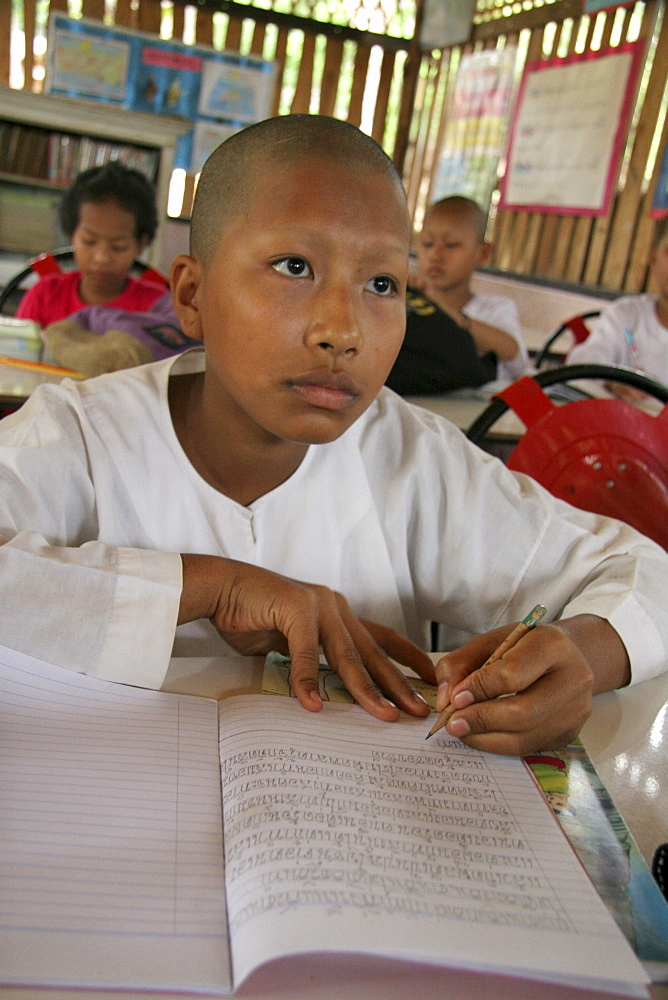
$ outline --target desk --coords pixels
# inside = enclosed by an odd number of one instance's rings
[[[473,422],[487,408],[494,390],[483,387],[477,390],[473,389],[456,390],[448,393],[420,396],[405,396],[407,401],[444,417],[466,432]],[[515,443],[524,433],[525,425],[511,410],[507,410],[491,427],[486,436],[490,440],[503,441]]]
[[[41,365],[37,363],[27,363],[25,368],[14,365],[0,360],[0,411],[4,408],[17,408],[24,403],[38,386],[46,383],[59,384],[65,376],[80,378],[79,374],[68,369],[64,369],[49,365]]]

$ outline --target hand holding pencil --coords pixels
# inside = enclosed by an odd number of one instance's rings
[[[545,622],[536,628],[530,623],[532,612],[512,638],[513,628],[506,626],[476,635],[463,645],[442,656],[435,665],[438,682],[437,709],[441,713],[452,705],[454,709],[447,724],[449,733],[476,749],[500,754],[519,755],[566,746],[577,736],[592,710],[593,694],[627,685],[631,675],[627,651],[616,630],[604,617],[591,613],[582,613]]]
[[[483,665],[483,668],[497,661],[510,649],[531,629],[546,615],[546,609],[538,603],[532,610],[513,630],[488,658]],[[427,739],[444,727],[457,709],[450,703],[441,713],[425,738]]]

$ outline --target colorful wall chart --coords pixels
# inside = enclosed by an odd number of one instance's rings
[[[496,183],[499,160],[503,150],[514,79],[516,52],[514,46],[500,50],[484,50],[463,56],[458,67],[455,91],[449,112],[430,201],[456,194],[464,195],[475,200],[486,210]]]
[[[92,99],[143,112],[178,115],[191,120],[195,128],[181,139],[175,158],[175,165],[198,172],[209,154],[222,139],[250,123],[266,118],[270,112],[275,80],[275,63],[253,56],[159,39],[145,32],[112,28],[91,20],[69,18],[64,14],[54,13],[50,16],[46,92]]]
[[[608,211],[615,185],[630,113],[640,54],[639,44],[633,43],[616,48],[527,64],[524,71],[512,125],[506,173],[502,189],[501,207],[567,214],[602,215]]]

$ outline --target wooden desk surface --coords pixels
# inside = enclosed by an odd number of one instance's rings
[[[466,432],[471,425],[489,404],[492,392],[482,388],[478,390],[456,390],[455,392],[422,396],[405,396],[407,401],[444,417]],[[487,436],[490,440],[516,441],[524,434],[525,426],[516,414],[508,410],[490,427]]]

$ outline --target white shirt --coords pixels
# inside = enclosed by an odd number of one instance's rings
[[[576,511],[468,442],[455,426],[384,389],[364,415],[338,440],[310,448],[300,468],[287,481],[246,508],[217,492],[198,475],[180,446],[169,416],[168,375],[203,369],[204,353],[197,349],[174,358],[76,383],[40,387],[21,410],[0,422],[0,598],[0,643],[70,668],[117,681],[158,688],[172,653],[207,656],[226,647],[208,621],[176,628],[181,582],[180,552],[217,554],[261,565],[292,577],[333,587],[346,595],[355,613],[385,623],[425,646],[431,619],[474,634],[525,616],[535,603],[545,603],[551,618],[591,611],[609,619],[627,646],[636,680],[662,672],[668,659],[668,554],[621,523]]]
[[[497,379],[512,382],[526,373],[529,364],[528,353],[523,340],[519,315],[515,302],[506,296],[502,296],[474,293],[462,310],[463,314],[501,330],[513,337],[519,348],[514,358],[499,362],[497,368]]]
[[[655,307],[656,297],[648,294],[621,297],[607,306],[595,323],[588,337],[584,342],[573,347],[567,357],[568,364],[594,363],[615,365],[638,369],[658,381],[668,385],[668,329],[659,322]]]

